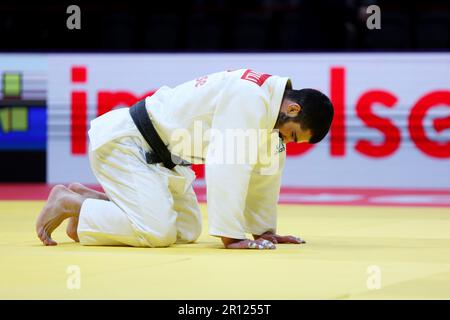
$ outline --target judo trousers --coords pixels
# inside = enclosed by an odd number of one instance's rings
[[[88,199],[83,202],[79,216],[78,235],[82,245],[110,245],[144,247],[164,247],[176,243],[188,243],[193,242],[200,236],[202,225],[202,218],[197,199],[192,186],[195,174],[188,166],[177,166],[170,171],[161,164],[147,164],[145,160],[145,153],[150,148],[142,137],[134,136],[124,136],[107,143],[95,150],[90,149],[89,156],[92,171],[103,188],[110,201],[94,199]]]

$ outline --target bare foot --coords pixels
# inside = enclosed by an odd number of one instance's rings
[[[56,185],[51,191],[47,201],[36,222],[36,232],[41,241],[46,245],[58,245],[51,237],[52,232],[66,219],[70,217],[78,217],[81,205],[85,198],[78,194],[73,192],[64,186],[62,185]]]
[[[95,190],[89,188],[79,183],[73,183],[68,186],[68,189],[81,195],[87,198],[97,199],[104,200],[109,200],[105,193],[99,192]],[[76,242],[79,242],[77,231],[78,225],[78,217],[71,217],[67,226],[66,232],[69,237]]]
[[[67,236],[76,242],[79,242],[78,233],[77,235],[78,222],[79,218],[77,217],[71,217],[69,220],[66,230],[66,234],[69,235]]]

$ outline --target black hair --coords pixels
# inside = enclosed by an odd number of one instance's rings
[[[303,130],[311,130],[312,136],[308,143],[314,144],[320,142],[327,134],[330,128],[333,119],[334,113],[333,105],[328,97],[318,90],[307,88],[299,90],[294,90],[287,88],[284,94],[284,98],[299,104],[301,106],[301,110],[298,116],[292,120],[300,123]]]

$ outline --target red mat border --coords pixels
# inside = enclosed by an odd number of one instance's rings
[[[280,203],[293,204],[334,205],[384,206],[392,206],[405,207],[409,206],[420,207],[441,207],[450,208],[450,201],[444,203],[422,202],[418,201],[408,202],[388,201],[391,196],[405,196],[409,197],[420,196],[441,196],[450,197],[450,190],[434,189],[369,189],[363,188],[359,189],[353,188],[327,188],[283,187],[280,196]],[[22,183],[4,183],[0,185],[0,200],[45,200],[47,197],[53,185],[44,184]],[[198,186],[194,188],[200,202],[206,202],[206,188],[203,186]],[[333,198],[350,196],[356,198],[351,200],[337,201],[329,200],[325,201],[313,199],[324,195]],[[102,190],[99,185],[90,185],[88,186],[97,190]],[[383,196],[385,200],[375,202],[372,200]]]

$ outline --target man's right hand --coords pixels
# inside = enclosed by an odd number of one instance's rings
[[[223,237],[221,237],[222,241],[227,249],[261,249],[259,250],[268,249],[276,249],[276,246],[270,241],[262,238],[255,240],[243,239],[245,240],[239,239],[235,239]]]

